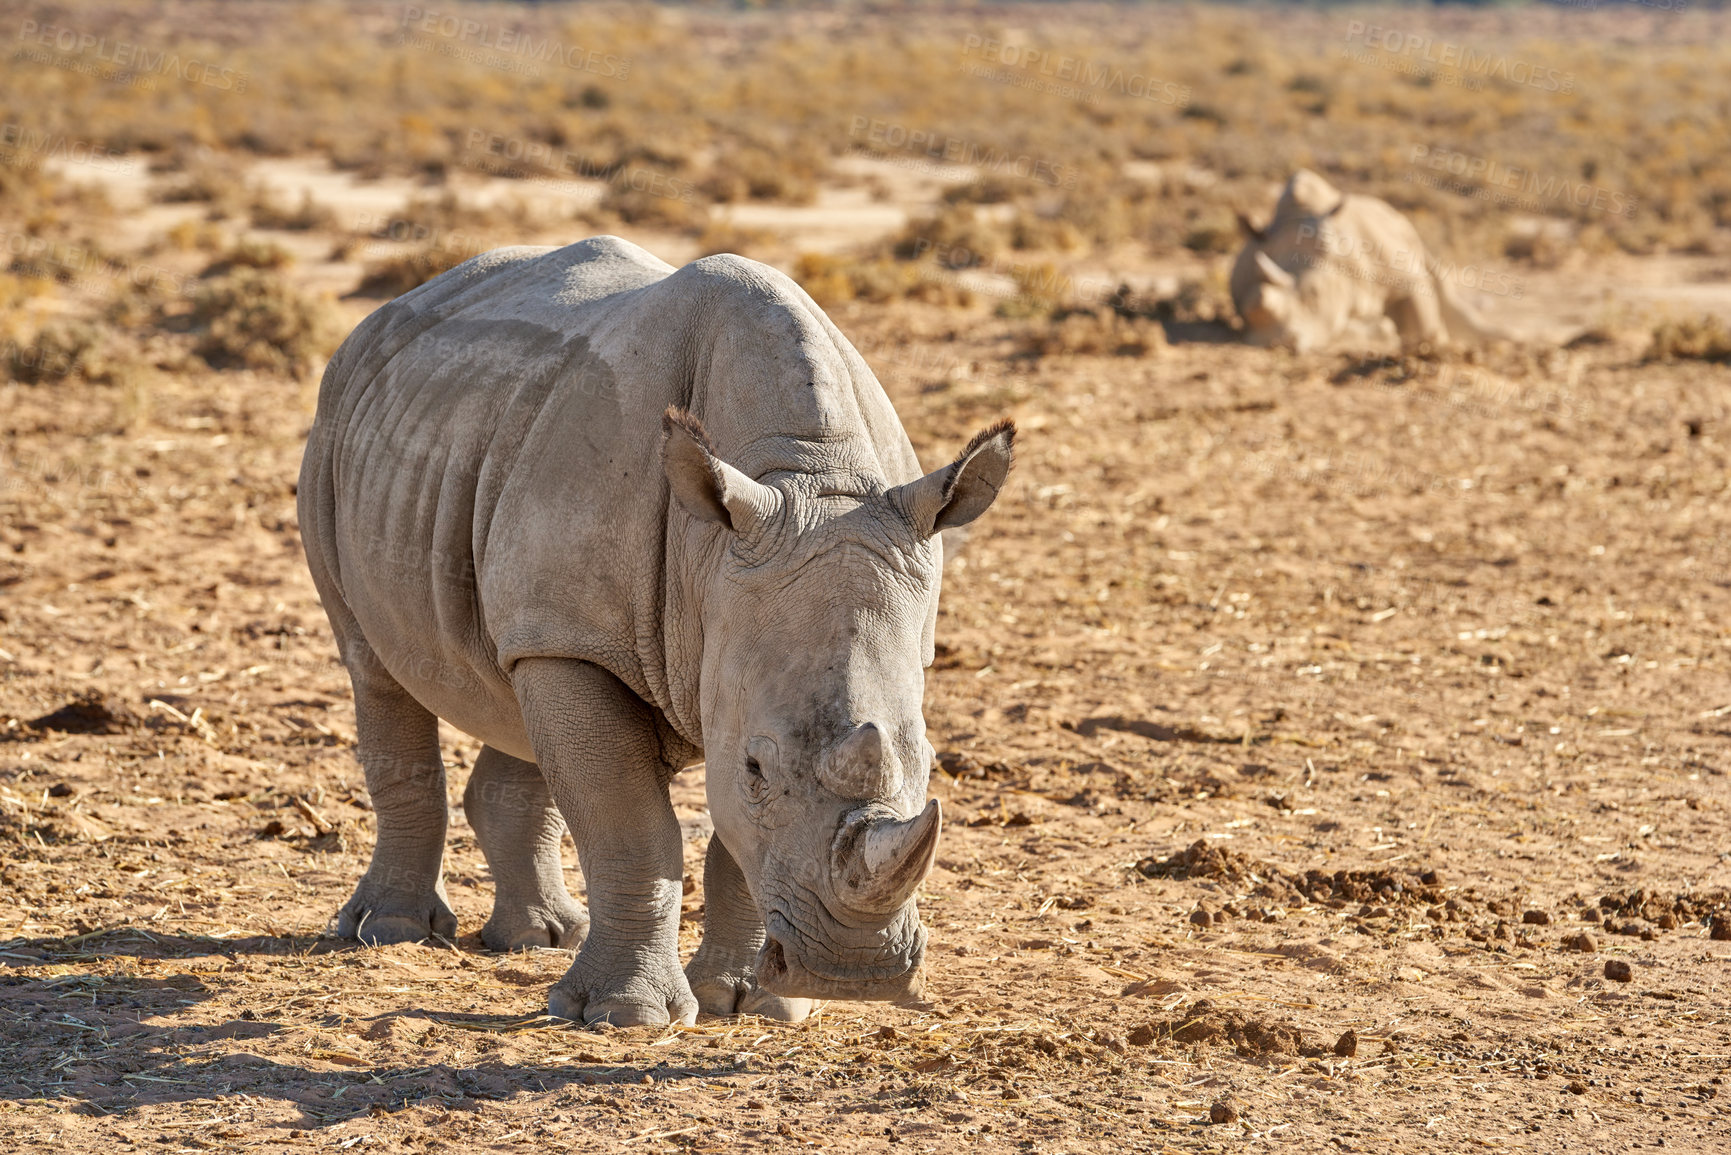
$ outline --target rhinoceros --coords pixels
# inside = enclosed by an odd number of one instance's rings
[[[926,937],[913,898],[933,862],[942,814],[926,796],[932,755],[922,715],[923,671],[932,662],[945,530],[972,522],[992,504],[1011,469],[1015,426],[1003,420],[980,432],[948,466],[924,475],[890,401],[860,355],[796,283],[766,265],[724,254],[676,269],[622,239],[601,236],[560,248],[514,247],[481,254],[377,310],[348,337],[326,368],[301,473],[297,502],[308,563],[354,689],[358,752],[378,823],[371,864],[336,919],[336,932],[374,944],[456,934],[441,875],[448,814],[438,719],[482,741],[463,806],[497,883],[494,908],[480,935],[489,948],[580,946],[548,998],[552,1014],[590,1024],[649,1025],[744,1012],[798,1020],[816,998],[917,998]],[[668,794],[671,775],[703,760],[713,830],[703,872],[706,908],[701,946],[682,971],[677,944],[682,895],[682,837]],[[559,849],[568,828],[587,884],[587,912],[566,890]]]
[[[1300,169],[1287,181],[1268,225],[1259,228],[1239,215],[1246,242],[1231,270],[1229,289],[1251,344],[1290,346],[1301,352],[1327,347],[1360,323],[1379,328],[1387,318],[1404,347],[1443,346],[1460,339],[1483,341],[1512,338],[1514,333],[1488,322],[1459,295],[1406,216],[1378,197],[1344,194],[1315,172]],[[1475,272],[1475,279],[1495,290],[1511,288],[1494,272]]]

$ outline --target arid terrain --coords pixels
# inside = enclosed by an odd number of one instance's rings
[[[547,174],[462,160],[513,146],[410,121],[376,157],[315,104],[262,104],[255,147],[170,74],[142,97],[64,62],[114,64],[83,51],[8,61],[0,92],[14,127],[59,84],[128,132],[81,151],[0,129],[0,549],[0,1150],[865,1150],[1518,1152],[1731,1151],[1731,497],[1731,199],[1717,154],[1674,188],[1665,148],[1604,149],[1603,184],[1651,197],[1624,217],[1405,203],[1434,249],[1520,290],[1479,299],[1532,340],[1400,357],[1386,341],[1305,356],[1239,344],[1223,288],[1234,243],[1206,230],[1273,204],[1276,163],[1315,163],[1338,184],[1391,195],[1413,142],[1354,120],[1351,158],[1321,148],[1246,168],[1236,92],[1174,70],[1214,119],[1176,113],[1190,146],[1072,163],[1059,132],[1068,114],[1109,138],[1113,106],[972,78],[1050,113],[1046,174],[994,194],[978,151],[904,155],[841,109],[791,191],[747,171],[778,152],[766,94],[740,79],[709,160]],[[348,684],[302,559],[293,487],[324,356],[378,304],[489,243],[558,243],[615,230],[675,263],[731,248],[798,276],[874,366],[928,466],[1000,414],[1022,429],[1011,486],[948,567],[927,711],[947,829],[920,904],[932,934],[921,1006],[827,1003],[805,1024],[702,1019],[695,1028],[588,1032],[542,1016],[569,952],[489,953],[478,941],[492,885],[460,800],[478,744],[446,729],[453,822],[446,881],[462,927],[456,942],[366,949],[326,933],[372,846]],[[1724,128],[1723,70],[1691,70],[1719,14],[1535,9],[1519,43],[1576,78],[1575,120],[1544,149],[1588,149],[1601,112],[1638,82],[1656,123],[1698,98]],[[1515,15],[1392,10],[1290,17],[1335,92],[1421,89],[1410,73],[1337,57],[1351,20],[1420,23],[1466,45],[1502,45]],[[703,32],[697,76],[755,50],[758,16],[615,17],[591,50],[624,58]],[[477,45],[389,47],[398,9],[358,15],[324,79],[380,50],[429,68]],[[706,820],[701,768],[674,782],[687,845],[686,951],[697,944]],[[1491,81],[1444,94],[1541,136],[1549,96]],[[1174,8],[1185,27],[1225,21],[1230,56],[1273,70],[1279,30]],[[976,62],[1007,18],[956,13],[926,31]],[[271,64],[245,29],[214,22],[200,32],[257,83]],[[687,89],[631,97],[678,145]],[[203,143],[151,142],[147,117],[184,106]],[[929,65],[930,45],[883,13],[859,19]],[[509,71],[473,67],[474,99],[508,103]],[[886,51],[849,82],[893,86],[902,64]],[[1129,217],[1107,229],[1068,214],[1090,196]],[[1007,43],[1038,43],[1051,15],[1035,11]],[[1281,100],[1342,99],[1284,79]],[[577,84],[565,109],[608,107]]]

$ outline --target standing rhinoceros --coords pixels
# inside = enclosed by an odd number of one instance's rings
[[[589,1023],[656,1024],[745,1011],[799,1019],[815,997],[897,999],[917,991],[925,938],[912,898],[933,861],[941,813],[925,799],[931,755],[922,718],[923,669],[932,659],[944,529],[974,520],[990,505],[1010,470],[1014,427],[1005,421],[980,433],[951,465],[924,477],[897,417],[866,363],[816,305],[782,273],[736,256],[713,256],[676,270],[626,241],[604,236],[557,249],[511,248],[480,255],[375,312],[347,339],[325,373],[299,484],[300,520],[310,567],[354,687],[360,757],[378,821],[373,861],[338,917],[338,932],[377,944],[456,933],[441,877],[447,799],[436,726],[440,717],[484,742],[465,793],[466,812],[498,883],[494,910],[481,935],[490,947],[582,945],[549,999],[554,1014]],[[682,973],[677,942],[682,890],[681,833],[668,797],[670,775],[703,759],[714,828],[704,872],[706,915],[702,946]],[[568,826],[589,888],[587,914],[564,886],[559,847]]]

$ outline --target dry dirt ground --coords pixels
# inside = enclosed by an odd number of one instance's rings
[[[806,1024],[706,1020],[689,1030],[589,1033],[537,1017],[566,953],[489,954],[477,941],[492,887],[459,801],[475,743],[446,732],[453,820],[448,885],[463,928],[456,944],[362,949],[323,932],[365,865],[372,825],[355,758],[349,690],[302,562],[291,490],[315,389],[280,377],[200,371],[142,387],[0,385],[0,1150],[699,1149],[1528,1151],[1731,1150],[1730,753],[1727,369],[1642,363],[1638,338],[1425,361],[1279,353],[1197,338],[1137,356],[1032,356],[989,300],[972,308],[843,306],[832,313],[877,368],[925,460],[935,464],[989,417],[1012,414],[1024,430],[1014,483],[950,569],[927,708],[949,828],[920,903],[933,933],[925,1006],[830,1004]],[[695,879],[705,836],[701,771],[675,783]],[[684,947],[693,948],[704,894],[693,884]]]

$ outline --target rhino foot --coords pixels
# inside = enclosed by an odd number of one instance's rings
[[[706,975],[699,973],[702,968],[700,957],[694,957],[687,971],[687,978],[702,1013],[717,1016],[748,1014],[789,1022],[803,1021],[813,1009],[813,1000],[802,998],[787,998],[771,994],[758,986],[752,977],[717,973]]]
[[[575,949],[581,946],[588,932],[589,918],[583,906],[566,895],[561,902],[556,896],[546,904],[509,911],[496,908],[480,934],[488,949],[505,952],[523,948],[556,948]]]
[[[364,876],[355,893],[341,909],[336,920],[336,932],[341,937],[357,939],[369,945],[422,941],[433,935],[455,940],[457,932],[457,920],[441,892],[416,897],[390,892],[372,885]]]
[[[599,964],[586,958],[583,952],[562,979],[549,992],[549,1011],[552,1015],[593,1026],[604,1024],[616,1027],[665,1026],[675,1022],[693,1026],[699,1007],[676,960],[661,964],[635,959],[617,966]]]

